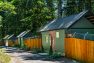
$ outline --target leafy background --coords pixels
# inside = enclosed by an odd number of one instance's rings
[[[89,10],[94,11],[94,4],[93,0],[0,0],[0,37],[3,37],[8,34],[13,34],[17,35],[21,32],[25,30],[26,30],[30,29],[34,35],[35,33],[36,35],[36,31],[45,24],[49,22],[54,19],[67,16],[69,15],[78,13],[82,11],[83,10]]]

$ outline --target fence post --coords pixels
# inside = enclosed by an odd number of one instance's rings
[[[88,32],[84,35],[84,40],[88,34]]]
[[[75,36],[76,32],[73,33],[73,39]]]

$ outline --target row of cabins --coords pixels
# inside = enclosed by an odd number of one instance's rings
[[[10,35],[6,35],[3,39],[4,39],[4,44],[2,45],[5,45],[7,47],[18,47],[22,49],[41,49],[41,46],[42,42],[40,37],[38,36],[32,36],[31,32],[32,31],[29,30],[21,32],[18,36],[14,36],[14,34]],[[3,43],[2,41],[1,43]]]
[[[91,53],[92,53],[92,55],[94,55],[93,53],[94,53],[94,52],[92,52],[93,49],[92,48],[94,47],[93,45],[92,46],[90,46],[92,50],[86,50],[86,48],[88,48],[89,46],[87,47],[89,41],[92,41],[93,42],[93,40],[87,39],[84,38],[85,36],[83,36],[83,38],[81,38],[82,36],[80,37],[79,35],[78,38],[75,37],[75,38],[73,38],[73,37],[75,33],[85,34],[86,35],[86,34],[94,34],[94,14],[91,11],[86,10],[79,13],[78,14],[71,15],[63,18],[57,18],[57,19],[55,19],[52,21],[46,24],[44,27],[40,28],[39,32],[38,33],[41,33],[41,36],[40,37],[34,37],[33,38],[31,37],[32,36],[30,31],[25,31],[21,33],[20,35],[17,36],[18,39],[18,44],[20,45],[21,48],[25,47],[25,46],[28,47],[28,48],[33,49],[35,48],[36,49],[37,48],[38,49],[38,48],[42,50],[43,49],[45,52],[49,53],[51,49],[53,51],[53,53],[60,53],[63,54],[64,52],[65,56],[69,57],[69,58],[72,58],[77,60],[85,61],[88,62],[89,61],[89,62],[94,62],[94,57],[93,56],[91,56],[92,58],[90,60],[87,60],[87,59],[90,59],[88,58],[90,54],[91,55]],[[88,51],[92,51],[87,54],[87,53],[84,53]],[[80,41],[80,40],[88,40],[88,41],[84,41],[84,42],[83,41]],[[8,41],[6,40],[6,45]],[[82,44],[82,43],[85,43],[85,45]],[[86,54],[84,57],[83,54]],[[82,51],[85,51],[85,52],[82,52]],[[29,37],[27,37],[29,35]],[[79,39],[79,41],[77,41]],[[78,42],[76,43],[76,41]],[[82,48],[82,50],[80,50]],[[74,39],[76,39],[74,40]],[[74,48],[76,48],[74,49]],[[80,49],[78,50],[78,49]],[[76,52],[74,53],[74,52]],[[78,53],[78,52],[80,52]],[[74,57],[74,56],[76,56]],[[69,37],[70,37],[70,38]],[[91,43],[91,42],[90,42]],[[81,43],[81,44],[80,43]],[[79,45],[78,45],[79,44]],[[76,45],[77,45],[77,46]],[[86,47],[86,48],[85,48]],[[84,49],[83,48],[84,48]],[[85,49],[85,50],[84,49]],[[86,50],[86,51],[85,50]],[[77,54],[76,53],[77,53]],[[76,54],[76,55],[75,55]],[[81,54],[82,54],[82,55]],[[89,55],[88,55],[89,54]],[[81,57],[80,57],[81,56]],[[84,58],[84,59],[83,59]]]

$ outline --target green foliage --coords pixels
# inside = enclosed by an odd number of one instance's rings
[[[4,49],[0,49],[0,63],[10,63],[11,59],[12,58],[8,55],[4,53]]]
[[[92,0],[56,0],[58,4],[57,11],[58,11],[57,13],[58,17],[62,16],[60,17],[64,16],[67,16],[78,13],[84,10],[89,10],[94,11],[94,1]]]
[[[12,1],[11,1],[14,6],[15,4],[16,10],[17,15],[16,13],[15,17],[12,18],[8,20],[8,19],[6,20],[11,21],[9,20],[14,19],[15,20],[17,24],[13,24],[16,26],[12,26],[15,28],[16,32],[14,31],[17,35],[18,34],[23,31],[28,29],[32,30],[33,33],[37,33],[36,32],[42,25],[48,21],[53,19],[54,17],[53,13],[54,15],[54,10],[51,9],[47,7],[45,1],[43,0],[35,0],[37,1],[29,0],[14,0]]]
[[[16,14],[17,13],[13,10],[15,10],[15,6],[8,2],[2,2],[1,0],[0,5],[0,12],[4,11],[5,12]]]
[[[17,35],[21,32],[28,29],[32,30],[32,33],[36,33],[37,30],[46,23],[56,18],[64,16],[68,16],[69,15],[78,13],[85,9],[89,9],[90,6],[93,12],[94,10],[94,2],[90,2],[94,0],[0,0],[0,14],[2,17],[0,21],[0,35],[3,36],[7,34],[13,34]]]
[[[33,26],[37,28],[35,29],[37,29],[43,25],[47,20],[53,19],[53,16],[50,14],[52,14],[49,8],[47,7],[46,6],[44,2],[44,0],[37,0],[37,2],[35,1],[31,4],[33,4],[33,8],[31,9],[30,10],[32,15],[31,16],[33,22]],[[36,24],[37,24],[37,25],[36,26]]]
[[[0,32],[1,30],[0,34],[0,38],[4,36],[5,32],[6,25],[8,22],[7,23],[7,18],[10,18],[7,16],[11,15],[16,14],[15,10],[15,6],[13,5],[9,2],[2,0],[0,0],[0,16],[1,14],[2,18],[0,18]]]
[[[0,28],[2,25],[2,18],[4,17],[0,16]]]

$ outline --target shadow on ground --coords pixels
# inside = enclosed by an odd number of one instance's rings
[[[20,53],[27,52],[24,50],[15,48],[9,47],[7,48],[6,49],[6,53],[16,53],[14,52]]]
[[[54,58],[54,59],[46,55],[42,55],[44,56],[37,54],[32,54],[30,55],[21,55],[21,57],[25,60],[37,60],[48,61],[61,63],[75,63],[75,61],[74,61],[70,59],[64,58],[66,57]],[[78,62],[76,62],[76,63],[77,63]]]
[[[63,57],[57,58],[53,58],[47,55],[43,55],[39,54],[28,53],[28,52],[20,49],[14,48],[7,48],[6,51],[8,53],[17,53],[18,54],[18,58],[19,57],[26,61],[29,60],[38,60],[45,61],[49,61],[57,63],[79,63],[77,62],[76,62],[70,59]],[[42,54],[43,54],[43,53],[42,52]]]

